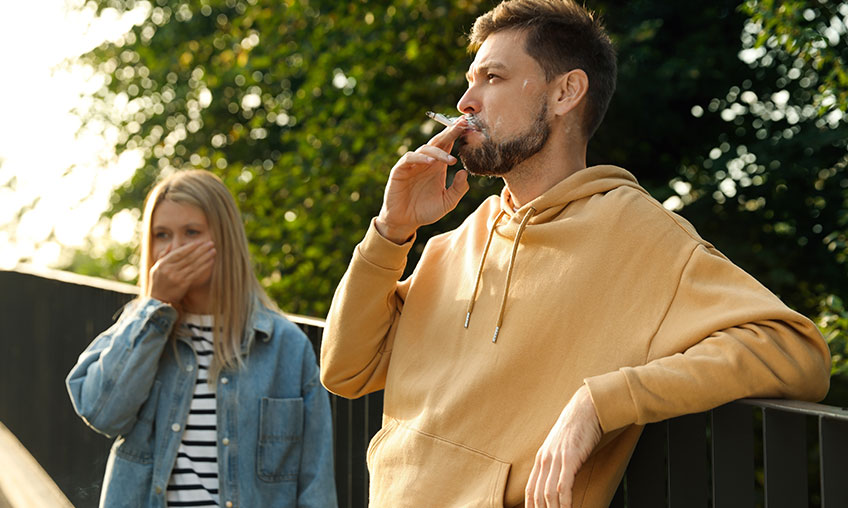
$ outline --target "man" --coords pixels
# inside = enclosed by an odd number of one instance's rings
[[[477,19],[471,35],[471,48],[478,51],[468,71],[468,89],[457,105],[464,117],[416,150],[405,154],[391,171],[381,210],[358,247],[333,300],[322,350],[322,381],[333,393],[352,398],[385,388],[383,427],[369,445],[370,497],[373,507],[447,507],[458,506],[601,507],[609,504],[644,424],[710,408],[743,397],[781,397],[818,400],[827,392],[830,358],[824,340],[810,321],[787,308],[771,293],[699,237],[691,225],[653,200],[627,171],[613,166],[586,167],[586,144],[601,121],[614,88],[616,56],[599,22],[570,0],[512,0]],[[457,160],[449,154],[455,142],[465,168],[472,173],[499,176],[506,182],[501,195],[488,198],[458,229],[430,239],[412,276],[399,282],[418,227],[434,222],[453,209],[469,187],[465,170],[445,189],[446,167]]]

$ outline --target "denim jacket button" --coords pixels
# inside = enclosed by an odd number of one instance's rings
[[[233,507],[233,503],[231,501],[227,501],[225,504],[225,505],[227,508],[231,508]]]
[[[222,444],[226,446],[227,445],[230,443],[230,440],[226,437],[222,439]]]
[[[176,423],[174,423],[171,427],[172,431],[177,432],[179,432],[181,427],[180,424]]]
[[[224,377],[220,379],[222,384],[227,384],[228,382],[228,378]]]
[[[193,371],[193,367],[192,365],[188,365],[186,368],[187,373],[188,372],[192,372]]]
[[[156,494],[160,494],[162,493],[162,489],[161,486],[156,486],[155,489]]]

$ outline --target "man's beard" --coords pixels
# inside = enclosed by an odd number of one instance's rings
[[[528,159],[540,151],[546,143],[550,134],[550,126],[547,121],[547,104],[543,103],[540,113],[528,130],[509,140],[499,143],[492,141],[485,125],[477,117],[471,116],[470,123],[485,137],[480,146],[472,147],[466,142],[464,136],[457,139],[457,152],[464,166],[471,174],[487,176],[501,176],[506,174],[519,164]]]

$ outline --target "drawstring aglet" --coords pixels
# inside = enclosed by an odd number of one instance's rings
[[[471,312],[467,312],[466,319],[465,318],[464,328],[468,328],[470,322]]]
[[[495,344],[498,337],[500,328],[499,326],[496,326],[492,341]]]

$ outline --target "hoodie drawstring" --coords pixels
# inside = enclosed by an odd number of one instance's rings
[[[519,226],[514,239],[513,246],[509,261],[503,294],[492,342],[495,343],[497,340],[505,311],[514,264],[521,237],[530,219],[535,215],[536,211],[534,208],[530,207],[523,218]],[[502,210],[493,223],[482,255],[476,279],[473,293],[468,307],[465,324],[466,329],[468,326],[479,287],[481,279],[483,267],[494,232],[496,225],[505,212]]]
[[[475,303],[485,261],[494,233],[496,227],[501,218],[507,213],[503,210],[501,210],[494,220],[489,232],[485,246],[480,260],[473,291],[468,305],[464,328],[468,328],[470,321],[471,314]]]

